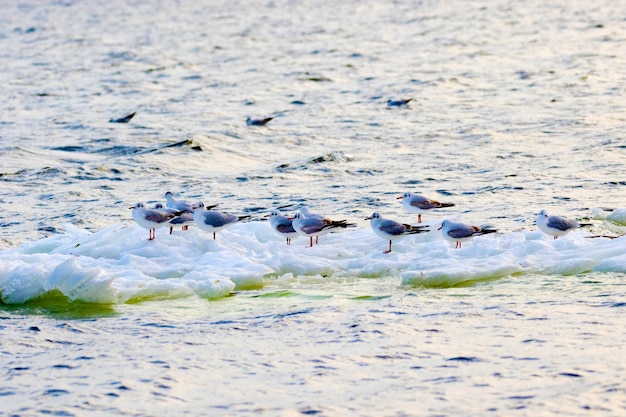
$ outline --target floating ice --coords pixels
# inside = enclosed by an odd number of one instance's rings
[[[417,287],[447,287],[516,274],[545,274],[568,275],[592,271],[609,272],[626,272],[626,237],[590,239],[589,231],[577,231],[555,241],[538,231],[500,233],[475,238],[458,250],[442,239],[437,223],[432,223],[431,232],[408,237],[396,243],[391,254],[382,254],[389,242],[379,238],[370,228],[344,231],[321,237],[318,245],[308,249],[308,239],[297,237],[290,246],[272,231],[268,222],[253,222],[239,224],[219,233],[214,241],[211,235],[194,228],[169,235],[166,229],[158,230],[156,239],[148,242],[146,231],[135,224],[117,224],[93,234],[67,225],[65,234],[28,243],[21,246],[0,251],[0,297],[5,304],[18,304],[41,297],[50,292],[59,292],[71,301],[78,300],[95,303],[115,304],[147,299],[161,299],[194,296],[212,299],[227,296],[236,290],[261,288],[270,282],[356,278],[400,277],[402,285]]]

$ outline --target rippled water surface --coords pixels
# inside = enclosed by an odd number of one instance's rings
[[[0,304],[0,415],[317,415],[321,416],[618,415],[626,413],[623,354],[626,260],[624,239],[585,238],[624,234],[624,226],[603,220],[592,209],[626,207],[625,185],[626,6],[620,2],[406,1],[389,2],[113,1],[13,1],[0,7],[0,84],[4,96],[0,104]],[[375,211],[405,222],[415,222],[396,199],[405,190],[456,203],[455,207],[423,216],[434,227],[445,217],[499,229],[498,234],[473,240],[457,251],[435,233],[394,243],[394,253],[382,255],[387,243],[374,235],[364,218]],[[154,243],[132,220],[128,207],[140,201],[153,205],[169,190],[184,199],[220,204],[220,209],[253,215],[253,221],[222,232],[215,242],[195,229],[187,233],[158,231]],[[357,223],[356,228],[322,238],[318,246],[306,250],[303,238],[288,247],[260,220],[274,207],[293,213],[304,204],[327,215]],[[554,241],[536,231],[534,220],[541,209],[594,223],[591,228]],[[265,127],[246,126],[247,116],[275,118]],[[413,98],[407,107],[389,108],[389,99]],[[136,116],[126,125],[108,121],[134,112]]]

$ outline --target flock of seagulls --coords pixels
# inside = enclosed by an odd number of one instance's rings
[[[171,191],[165,193],[166,204],[157,203],[153,208],[147,208],[140,201],[131,207],[133,220],[141,227],[149,230],[149,240],[155,239],[156,229],[168,227],[170,235],[175,226],[181,226],[182,230],[187,230],[191,222],[201,230],[211,233],[216,240],[216,233],[238,222],[249,220],[251,215],[238,215],[214,210],[218,205],[205,205],[202,201],[195,204],[176,199]],[[286,239],[286,244],[290,245],[293,238],[300,236],[309,237],[309,248],[319,243],[319,237],[338,230],[357,226],[345,220],[335,220],[320,214],[312,213],[307,207],[303,207],[293,217],[285,216],[275,209],[268,215],[270,224],[275,233]],[[393,241],[412,235],[431,231],[429,225],[422,225],[422,214],[431,210],[452,207],[454,203],[443,203],[410,192],[406,192],[397,199],[402,199],[402,205],[407,212],[418,215],[418,225],[412,225],[385,218],[378,211],[365,219],[370,221],[371,228],[377,235],[389,242],[388,249],[382,253],[391,253]],[[457,249],[462,247],[462,243],[474,237],[498,232],[493,229],[444,220],[439,228],[444,239],[454,243]],[[539,230],[555,239],[579,228],[592,225],[587,223],[582,224],[561,216],[549,215],[542,209],[536,220]]]
[[[246,126],[265,126],[272,120],[274,120],[274,117],[256,118],[246,117]],[[408,106],[409,102],[414,99],[411,98],[401,99],[387,99],[387,107],[404,107]],[[136,112],[133,112],[123,117],[116,118],[112,118],[108,121],[111,123],[119,123],[124,124],[130,122],[136,114]]]

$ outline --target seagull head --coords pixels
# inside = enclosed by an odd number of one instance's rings
[[[374,212],[370,217],[366,217],[365,220],[371,220],[380,219],[382,217],[379,212]]]

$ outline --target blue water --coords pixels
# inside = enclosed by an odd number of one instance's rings
[[[506,0],[450,2],[300,2],[296,1],[126,2],[114,0],[104,3],[63,1],[14,2],[0,6],[0,59],[2,63],[0,115],[0,355],[0,415],[269,415],[291,416],[622,415],[626,408],[622,357],[625,260],[623,238],[606,239],[626,233],[621,222],[605,221],[596,208],[624,208],[625,7],[619,2],[518,3]],[[457,204],[423,216],[434,230],[443,218],[497,228],[499,233],[467,241],[459,251],[435,232],[395,242],[392,254],[382,254],[389,244],[375,235],[364,218],[376,211],[403,222],[417,222],[396,199],[406,190]],[[252,216],[252,220],[219,233],[216,240],[194,228],[188,232],[158,230],[155,242],[133,222],[128,208],[140,201],[150,205],[163,201],[168,190],[185,199],[219,205],[219,209]],[[300,237],[287,247],[263,219],[275,207],[292,214],[304,204],[328,216],[356,223],[358,227],[323,237],[313,249]],[[594,224],[554,241],[537,230],[534,221],[540,209]],[[265,127],[246,126],[246,118],[274,117]],[[388,108],[389,99],[413,98],[407,107]],[[126,124],[108,122],[134,112],[136,116]]]

